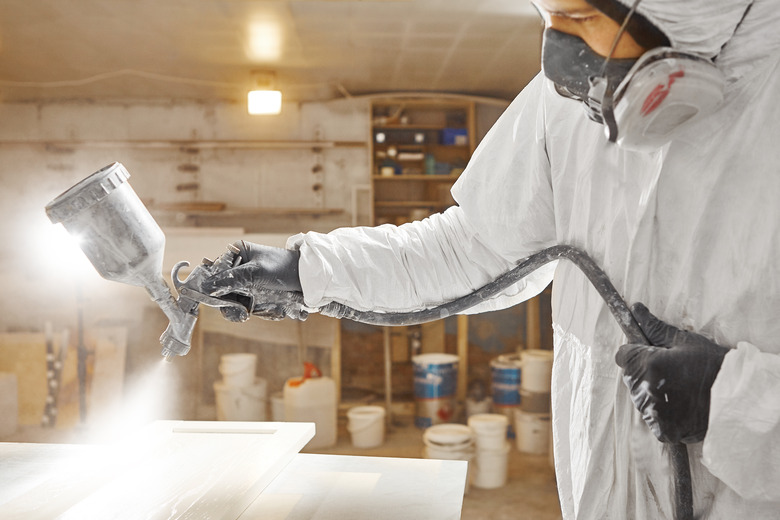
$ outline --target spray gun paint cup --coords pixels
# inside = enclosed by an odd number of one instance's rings
[[[178,306],[162,276],[162,271],[165,236],[149,212],[128,183],[129,174],[122,164],[116,162],[99,170],[61,194],[46,206],[46,213],[53,223],[61,223],[69,233],[77,239],[82,250],[100,275],[107,280],[144,287],[170,320],[170,324],[160,339],[163,346],[162,354],[168,359],[176,355],[185,355],[190,349],[191,336],[197,317],[197,310],[185,311]]]

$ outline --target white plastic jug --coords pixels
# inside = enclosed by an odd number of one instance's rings
[[[283,392],[285,421],[294,422],[311,422],[315,423],[316,432],[314,437],[305,447],[309,449],[323,448],[335,445],[337,438],[337,413],[336,388],[334,380],[327,377],[323,377],[319,369],[311,363],[304,363],[304,376],[291,378],[286,381]]]

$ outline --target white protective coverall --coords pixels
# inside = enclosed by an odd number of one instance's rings
[[[661,320],[702,334],[730,348],[713,387],[708,433],[703,443],[690,445],[695,517],[705,519],[780,518],[780,114],[780,0],[644,0],[637,9],[666,33],[674,47],[713,56],[728,80],[724,106],[660,150],[649,153],[625,151],[606,141],[602,126],[588,120],[578,102],[561,98],[540,74],[520,93],[482,142],[452,192],[458,205],[420,222],[399,226],[342,229],[326,234],[311,233],[290,237],[288,247],[301,249],[300,271],[306,304],[315,307],[334,300],[362,310],[409,310],[432,306],[473,291],[513,266],[518,260],[553,244],[570,244],[585,250],[605,271],[628,303],[644,302]],[[535,274],[473,312],[506,307],[539,293],[553,278],[553,313],[555,344],[552,397],[556,472],[564,519],[672,519],[674,493],[668,449],[653,437],[629,398],[613,355],[626,340],[598,294],[575,266],[563,260]]]

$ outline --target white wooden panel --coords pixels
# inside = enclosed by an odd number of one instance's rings
[[[460,520],[467,473],[467,462],[463,461],[308,454],[299,454],[250,507],[241,515],[240,520],[394,520],[402,519]]]
[[[0,491],[0,510],[4,519],[32,520],[57,518],[63,520],[111,518],[115,520],[209,519],[235,520],[314,435],[314,424],[304,423],[215,422],[157,421],[125,443],[82,451],[47,470],[51,475],[28,475],[28,480],[36,480],[36,485],[20,488],[15,496]],[[0,468],[0,483],[12,481],[14,474],[24,473],[24,460],[6,456],[16,445],[0,445],[0,454],[5,462]]]

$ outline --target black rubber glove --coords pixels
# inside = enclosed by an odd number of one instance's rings
[[[215,297],[240,296],[231,299],[240,300],[241,295],[254,301],[252,314],[266,319],[277,320],[287,317],[304,320],[309,315],[301,309],[303,302],[303,294],[298,272],[299,251],[290,250],[256,244],[244,241],[239,241],[233,244],[238,251],[235,266],[207,278],[202,285],[203,291]],[[242,321],[231,309],[225,308],[222,316],[231,321]]]
[[[681,330],[658,319],[642,304],[637,303],[630,310],[647,338],[654,346],[630,344],[621,346],[616,355],[616,362],[624,371],[623,379],[630,391],[632,400],[655,436],[661,441],[675,443],[681,442],[688,443],[701,442],[707,431],[710,403],[710,391],[725,356],[729,349],[718,345],[698,334]]]

